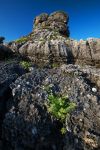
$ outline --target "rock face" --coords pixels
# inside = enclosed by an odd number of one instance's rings
[[[39,31],[34,34],[32,41],[29,41],[24,44],[24,45],[19,48],[19,52],[22,56],[23,55],[27,57],[28,55],[28,58],[37,64],[39,64],[39,66],[42,62],[42,66],[44,64],[47,64],[57,62],[65,62],[63,61],[67,62],[68,60],[68,56],[70,53],[69,51],[69,54],[66,46],[65,39],[65,38],[61,36],[58,32],[52,31],[50,31],[46,29],[43,30],[39,32]]]
[[[100,150],[100,38],[90,38],[86,40],[82,40],[78,41],[69,38],[68,22],[69,16],[63,12],[59,11],[53,13],[49,15],[44,13],[36,17],[34,21],[33,30],[30,34],[10,43],[4,45],[1,41],[0,48],[0,150]],[[65,115],[65,120],[63,123],[57,116],[57,111],[55,116],[50,112],[47,106],[49,98],[50,90],[54,96],[62,96],[66,97],[67,96],[71,104],[73,102],[76,106],[73,111],[71,111],[69,115],[65,113],[64,109],[59,110]],[[52,106],[56,112],[57,110],[56,105],[53,104]],[[55,103],[58,104],[59,99],[55,99]],[[61,129],[63,129],[63,134],[61,133]],[[60,97],[60,101],[64,100]],[[62,102],[60,102],[60,106],[62,106]],[[31,61],[31,68],[30,65],[30,59]],[[9,57],[11,59],[5,59]],[[28,66],[29,68],[25,70]]]
[[[79,63],[83,64],[81,63],[85,64],[92,65],[100,66],[100,39],[92,38],[90,38],[85,41],[82,40],[78,42],[76,41],[72,41],[71,46],[72,53],[75,60],[75,62],[79,64]]]

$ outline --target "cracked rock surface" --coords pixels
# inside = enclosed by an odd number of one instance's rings
[[[99,142],[100,144],[100,99],[99,101],[100,96],[98,92],[97,92],[92,88],[98,89],[93,83],[89,82],[84,73],[75,66],[70,65],[66,66],[61,66],[61,68],[51,69],[44,69],[40,70],[36,69],[32,72],[24,75],[16,80],[15,83],[11,84],[11,85],[14,101],[12,107],[6,115],[4,120],[3,129],[3,138],[6,139],[6,143],[11,146],[10,149],[20,149],[24,150],[28,149],[31,150],[32,148],[36,150],[48,149],[57,150],[64,150],[71,149],[75,150],[80,149],[86,150],[99,149],[100,147]],[[47,99],[47,91],[42,87],[51,86],[54,93],[59,93],[63,95],[68,95],[71,102],[75,102],[77,105],[77,107],[68,120],[66,120],[66,127],[67,131],[65,136],[63,137],[60,132],[60,122],[55,119],[56,118],[51,118],[45,106]]]

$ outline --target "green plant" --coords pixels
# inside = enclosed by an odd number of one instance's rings
[[[27,42],[28,38],[27,37],[23,37],[21,38],[16,40],[15,42],[19,43],[26,42]]]
[[[61,129],[61,133],[64,134],[66,133],[65,123],[66,119],[68,119],[70,115],[71,112],[75,109],[76,105],[74,102],[70,102],[69,98],[67,97],[69,96],[63,96],[55,95],[52,93],[50,93],[50,88],[48,91],[49,95],[48,93],[48,103],[46,104],[48,112],[50,113],[63,124],[63,127]]]
[[[64,127],[61,128],[61,133],[64,134],[66,133],[66,128]]]
[[[20,64],[24,69],[29,69],[30,66],[31,68],[31,62],[23,61],[21,61]]]
[[[52,68],[56,68],[60,66],[61,65],[57,63],[53,63],[51,64]]]
[[[51,93],[48,97],[49,102],[48,107],[48,111],[54,116],[62,122],[64,122],[66,118],[67,117],[68,117],[72,110],[75,108],[76,104],[72,102],[71,103],[66,95],[66,97],[54,95],[52,94]]]

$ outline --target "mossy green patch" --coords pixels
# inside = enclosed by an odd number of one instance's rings
[[[76,103],[72,102],[71,103],[68,97],[69,96],[56,95],[49,91],[51,90],[49,88],[45,88],[48,90],[48,102],[46,104],[47,109],[49,113],[53,116],[63,124],[63,127],[61,129],[61,133],[63,134],[67,133],[66,132],[65,124],[67,118],[68,119],[71,113],[76,107]]]
[[[28,40],[28,38],[27,37],[23,37],[21,38],[16,40],[15,42],[20,43],[29,41]]]
[[[23,68],[27,70],[28,68],[29,70],[29,66],[30,68],[32,64],[30,63],[32,62],[25,61],[21,61],[20,64]]]

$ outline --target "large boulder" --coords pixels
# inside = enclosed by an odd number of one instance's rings
[[[48,114],[44,105],[44,99],[45,94],[41,88],[40,90],[40,87],[42,83],[45,78],[47,73],[44,71],[33,70],[35,71],[32,73],[27,74],[18,79],[15,83],[11,85],[12,91],[12,93],[14,97],[14,106],[12,102],[12,107],[8,113],[6,115],[6,119],[4,120],[3,129],[3,139],[6,141],[5,148],[17,150],[21,149],[24,150],[32,150],[30,149],[44,150],[48,149],[49,150],[53,150],[58,147],[61,149],[61,143],[62,145],[61,136],[59,133],[59,129],[57,129],[56,125],[57,123],[51,119],[50,115]],[[58,139],[55,139],[56,135],[57,137],[58,135]],[[55,131],[57,131],[57,135]]]
[[[85,150],[89,150],[100,149],[100,105],[99,98],[100,96],[98,92],[98,87],[89,80],[84,72],[77,67],[79,66],[69,65],[64,65],[58,68],[52,69],[35,69],[30,73],[26,74],[19,78],[11,85],[13,97],[13,101],[12,106],[8,113],[6,114],[5,119],[3,125],[3,138],[6,142],[5,147],[11,150],[20,150],[18,149],[25,150],[32,150],[30,149],[39,150],[78,150],[76,149]],[[75,110],[71,113],[68,119],[66,115],[66,121],[65,126],[67,131],[65,135],[66,136],[62,136],[60,130],[62,125],[60,121],[49,113],[48,112],[45,104],[48,100],[48,93],[46,89],[48,86],[51,88],[54,94],[68,95],[70,102],[74,102],[77,106]]]

